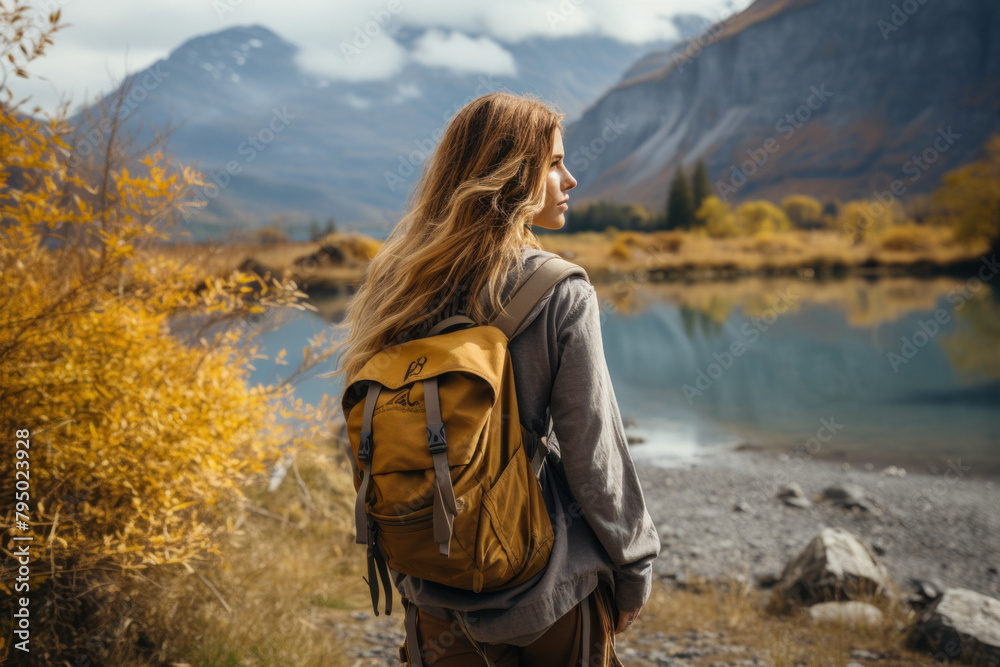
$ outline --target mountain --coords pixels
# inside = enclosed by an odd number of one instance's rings
[[[333,80],[300,67],[298,47],[261,25],[232,28],[187,40],[167,57],[133,76],[124,113],[127,125],[139,132],[140,139],[149,139],[153,128],[180,123],[167,148],[182,163],[196,165],[209,181],[196,195],[208,203],[195,220],[204,232],[205,225],[261,223],[276,216],[302,220],[336,218],[337,222],[375,233],[389,230],[398,220],[427,155],[451,115],[472,98],[497,89],[536,94],[556,103],[572,119],[617,81],[628,66],[650,49],[660,50],[674,41],[637,45],[603,37],[531,38],[514,43],[496,42],[513,57],[516,74],[459,73],[449,68],[422,65],[413,58],[399,74],[380,81]],[[709,24],[705,18],[683,14],[674,21],[682,37],[691,38]],[[429,30],[401,26],[391,36],[408,51]]]
[[[776,201],[792,192],[846,199],[871,197],[877,192],[893,197],[932,190],[946,171],[976,158],[986,138],[1000,127],[1000,6],[993,0],[759,0],[745,10],[711,27],[696,39],[643,57],[569,128],[565,142],[569,168],[579,180],[576,201],[607,199],[664,208],[670,180],[679,164],[688,169],[704,157],[716,193],[729,202],[759,197]]]

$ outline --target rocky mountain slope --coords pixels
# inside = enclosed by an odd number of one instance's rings
[[[946,171],[976,158],[986,138],[1000,127],[1000,6],[992,0],[953,0],[946,3],[921,0],[759,0],[744,11],[712,27],[693,41],[643,57],[569,129],[566,144],[568,166],[580,182],[576,200],[609,199],[663,208],[670,181],[678,164],[690,168],[704,157],[716,194],[731,202],[755,197],[776,200],[793,192],[846,199],[886,193],[898,181],[895,197],[932,190]]]

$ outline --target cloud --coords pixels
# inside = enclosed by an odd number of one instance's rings
[[[443,67],[459,72],[479,72],[513,76],[518,73],[513,55],[489,37],[472,38],[460,32],[452,31],[446,35],[442,30],[429,30],[417,40],[412,56],[414,61],[427,66]]]
[[[104,0],[99,3],[76,0],[40,0],[39,9],[45,12],[59,5],[66,28],[57,33],[46,54],[28,70],[49,80],[14,81],[10,84],[16,95],[34,94],[35,101],[51,109],[61,94],[77,103],[109,89],[108,69],[120,77],[127,48],[129,71],[140,70],[165,57],[185,40],[235,26],[262,24],[301,48],[299,61],[307,68],[335,79],[358,80],[384,79],[396,73],[411,59],[466,71],[512,71],[514,58],[497,42],[515,43],[526,38],[597,34],[637,43],[674,36],[674,29],[668,18],[680,12],[695,12],[716,19],[746,7],[752,0],[507,0],[480,4],[463,0],[355,0],[349,3],[324,0],[288,0],[279,7],[266,0]],[[432,29],[435,35],[419,41],[412,55],[393,37],[403,27]],[[360,36],[370,36],[370,44],[360,49]],[[345,51],[344,45],[356,46],[360,52]]]
[[[368,42],[358,41],[360,48],[352,41],[345,41],[334,47],[322,45],[304,47],[296,56],[296,62],[305,69],[337,79],[351,81],[374,80],[383,80],[398,73],[406,64],[408,55],[404,49],[388,35],[382,34],[375,37]]]

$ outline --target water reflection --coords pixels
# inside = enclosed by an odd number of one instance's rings
[[[632,447],[635,458],[664,461],[684,459],[712,447],[743,443],[770,448],[800,448],[827,422],[841,425],[812,455],[863,464],[896,464],[919,470],[960,457],[964,466],[973,460],[979,472],[1000,472],[1000,423],[1000,302],[993,285],[980,283],[974,291],[966,281],[944,278],[847,279],[838,281],[748,278],[733,282],[597,284],[605,351],[621,411],[631,436],[643,442]],[[275,331],[264,335],[265,353],[286,347],[292,360],[307,338],[342,318],[350,295],[312,298],[321,316],[298,313]],[[306,402],[325,394],[340,395],[343,380],[310,378],[296,390]],[[256,371],[264,382],[276,370],[262,365]],[[332,371],[332,361],[314,372]]]

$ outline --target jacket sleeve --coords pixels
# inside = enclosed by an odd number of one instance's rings
[[[645,604],[651,591],[652,563],[659,553],[660,539],[647,509],[631,455],[605,357],[600,322],[599,302],[594,288],[586,280],[567,279],[574,283],[567,313],[558,325],[558,363],[552,387],[550,410],[565,476],[576,503],[609,555],[614,569],[616,605],[623,612],[636,611]]]

